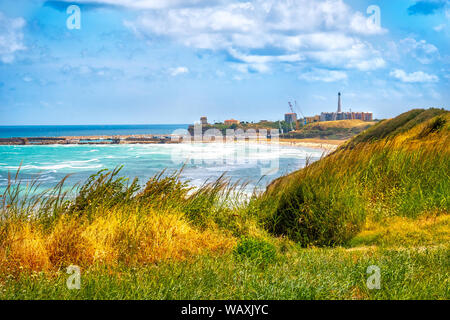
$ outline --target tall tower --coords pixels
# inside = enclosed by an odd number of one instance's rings
[[[337,112],[340,113],[342,112],[341,107],[341,94],[339,91],[338,96],[338,108]]]

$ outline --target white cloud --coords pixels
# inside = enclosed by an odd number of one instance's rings
[[[171,68],[169,71],[169,72],[172,76],[176,76],[181,74],[185,74],[189,72],[189,69],[186,67],[178,67],[176,68]]]
[[[411,54],[415,58],[422,64],[430,64],[435,60],[439,58],[439,51],[436,46],[428,43],[424,40],[417,41],[412,38],[407,38],[400,41],[400,47],[403,52]]]
[[[442,24],[435,26],[433,29],[437,32],[439,32],[443,30],[446,26],[446,24]]]
[[[113,68],[104,66],[105,67],[96,67],[85,65],[73,66],[65,64],[67,65],[62,66],[60,70],[63,74],[74,77],[78,78],[83,77],[84,80],[89,77],[93,77],[97,79],[110,80],[116,80],[123,76],[124,72],[120,69]]]
[[[239,67],[234,67],[239,71],[247,73],[249,68],[256,71],[263,73],[269,71],[268,63],[275,62],[297,62],[305,59],[299,54],[275,55],[270,56],[268,55],[249,55],[241,53],[236,50],[231,48],[228,52],[234,58],[241,61],[246,64]]]
[[[355,63],[352,65],[351,63],[346,66],[355,68],[361,71],[370,71],[385,67],[386,63],[384,59],[380,57],[379,57],[368,60],[360,61],[359,61]]]
[[[174,7],[183,6],[195,6],[204,3],[218,2],[213,0],[98,0],[94,1],[90,0],[77,0],[76,3],[90,3],[94,2],[96,3],[114,6],[120,6],[129,8],[134,9],[157,9]],[[73,3],[73,0],[61,0],[66,2]]]
[[[435,75],[428,74],[424,72],[420,71],[415,72],[407,74],[404,70],[397,69],[390,72],[390,76],[395,78],[403,82],[410,83],[427,83],[438,82],[439,78]]]
[[[125,21],[123,24],[141,36],[152,38],[156,35],[167,37],[187,46],[199,49],[219,50],[227,52],[251,68],[265,72],[269,70],[271,64],[281,62],[297,63],[310,61],[325,64],[325,67],[348,67],[366,71],[386,66],[380,53],[361,37],[369,35],[383,34],[387,31],[374,24],[363,14],[353,10],[341,0],[323,0],[319,1],[299,0],[255,0],[250,2],[236,2],[220,1],[212,5],[184,6],[174,7],[157,10],[145,10],[133,21]],[[253,53],[259,49],[272,50],[272,54]],[[233,52],[241,52],[238,57]]]
[[[25,25],[25,20],[22,18],[10,18],[6,16],[0,11],[0,61],[4,63],[11,63],[14,61],[16,52],[22,50],[27,49],[23,43],[23,34],[22,30]]]
[[[325,82],[334,82],[347,80],[348,76],[347,76],[346,72],[333,70],[317,69],[312,70],[314,71],[307,72],[300,75],[299,78],[307,81],[314,82],[318,81]]]

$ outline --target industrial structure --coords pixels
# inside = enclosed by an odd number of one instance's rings
[[[319,115],[316,115],[312,117],[304,117],[304,124],[316,122],[332,121],[345,120],[356,120],[369,121],[373,121],[373,114],[370,112],[342,112],[342,107],[341,94],[339,91],[338,96],[338,105],[337,112],[323,112]]]

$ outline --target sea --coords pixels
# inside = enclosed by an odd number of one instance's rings
[[[23,186],[38,178],[42,189],[54,187],[63,178],[67,177],[65,184],[68,188],[81,183],[100,170],[106,169],[110,170],[123,166],[119,175],[132,179],[137,177],[143,186],[149,179],[163,170],[168,174],[182,168],[181,178],[193,186],[200,186],[206,182],[213,181],[222,175],[234,182],[246,184],[246,191],[263,190],[273,180],[305,166],[306,162],[316,161],[323,155],[324,150],[311,148],[272,144],[262,144],[242,142],[225,144],[217,143],[148,144],[131,144],[109,145],[101,144],[77,145],[0,145],[0,194],[4,192],[8,182],[18,172]],[[39,137],[146,134],[171,134],[175,129],[187,128],[187,125],[123,125],[115,126],[30,126],[0,127],[1,137]]]
[[[72,136],[87,136],[118,135],[146,135],[161,135],[173,133],[177,129],[187,129],[189,124],[159,124],[157,125],[55,125],[33,126],[0,126],[0,138],[27,137],[49,137]]]

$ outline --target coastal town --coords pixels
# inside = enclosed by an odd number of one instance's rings
[[[193,138],[199,131],[202,136],[209,130],[213,130],[219,135],[225,136],[228,130],[240,129],[244,132],[253,132],[260,139],[272,139],[271,135],[275,130],[280,138],[286,140],[315,138],[331,140],[346,140],[352,135],[365,129],[373,123],[373,114],[370,112],[358,111],[343,112],[341,97],[342,93],[338,92],[337,112],[325,112],[312,116],[305,117],[295,101],[295,107],[289,102],[289,112],[284,114],[284,120],[271,121],[263,120],[256,122],[249,122],[232,119],[227,119],[222,122],[209,123],[207,116],[201,116],[200,121],[193,125],[189,125],[185,134],[176,133],[151,135],[142,134],[124,135],[70,136],[48,137],[20,137],[0,138],[0,145],[28,145],[73,144],[164,144],[186,142],[186,138],[180,139],[181,136],[189,135]],[[314,124],[325,125],[319,128],[320,133],[316,133],[317,130],[311,130]],[[353,131],[342,134],[343,124]],[[361,129],[354,132],[355,127]],[[302,114],[300,118],[297,113]],[[328,133],[328,137],[323,133]]]

